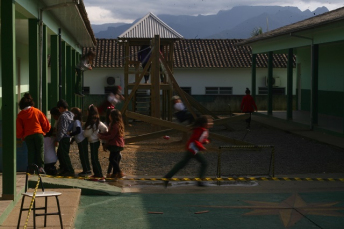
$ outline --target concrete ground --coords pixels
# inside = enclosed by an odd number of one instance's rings
[[[335,181],[327,178],[344,178],[344,174],[313,174],[291,175],[287,176],[278,176],[285,177],[323,178],[327,181],[316,181],[309,179],[311,181],[286,181],[279,178],[275,181],[249,180],[242,181],[238,180],[221,182],[219,187],[215,181],[208,182],[209,187],[199,187],[188,181],[174,181],[165,189],[160,181],[136,181],[126,180],[104,183],[74,179],[43,177],[47,190],[60,188],[59,190],[62,194],[60,198],[64,228],[188,228],[302,228],[326,228],[330,229],[343,228],[344,222],[344,179]],[[255,121],[281,129],[287,132],[337,147],[344,148],[344,142],[342,136],[335,136],[322,131],[311,131],[304,127],[276,119],[268,119],[261,115],[252,117]],[[17,224],[20,200],[6,218],[6,208],[1,215],[5,219],[0,228],[14,228]],[[59,228],[58,216],[48,216],[48,228]],[[49,205],[50,210],[54,207],[55,202],[50,200]],[[38,228],[43,226],[42,218],[37,222]],[[0,208],[4,205],[6,201],[0,201]],[[32,218],[29,218],[29,226],[32,225]],[[18,190],[22,190],[23,186],[18,185]],[[12,204],[6,202],[7,206]]]

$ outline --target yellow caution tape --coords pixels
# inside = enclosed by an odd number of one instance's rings
[[[331,182],[344,182],[344,178],[310,178],[288,177],[225,177],[221,178],[217,177],[208,177],[204,178],[104,178],[108,181],[122,180],[131,181],[310,181]],[[66,177],[62,176],[58,176],[44,175],[45,177],[56,178],[78,179],[85,180],[94,179],[94,177],[91,178],[87,177],[74,177],[70,176]]]

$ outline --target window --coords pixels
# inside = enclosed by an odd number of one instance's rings
[[[190,95],[191,95],[191,87],[180,87],[181,89]]]
[[[283,87],[273,87],[272,90],[272,94],[275,95],[285,95],[285,88]],[[258,95],[267,95],[268,93],[268,87],[258,87]]]
[[[90,92],[90,87],[83,87],[83,94],[89,94]]]
[[[206,87],[205,90],[205,94],[208,95],[232,95],[233,93],[233,88],[231,87]]]

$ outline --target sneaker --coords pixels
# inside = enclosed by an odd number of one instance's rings
[[[92,181],[98,181],[105,182],[106,181],[105,177],[96,177],[93,175],[89,177],[88,176],[87,180]]]
[[[118,172],[116,175],[117,178],[124,178],[126,175],[122,172]]]
[[[115,174],[107,173],[106,176],[106,178],[115,178],[113,177],[111,176]]]
[[[106,180],[105,177],[102,177],[98,179],[98,181],[103,182],[107,181]]]
[[[81,177],[85,177],[93,174],[91,173],[93,172],[89,171],[83,172],[85,171],[82,172],[77,175]]]

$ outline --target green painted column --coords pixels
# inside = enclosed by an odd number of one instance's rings
[[[6,36],[1,36],[1,66],[2,98],[2,108],[1,106],[2,117],[5,122],[2,122],[2,129],[7,133],[2,135],[2,159],[3,163],[2,184],[2,200],[13,200],[16,195],[16,123],[15,125],[16,117],[16,93],[16,45],[15,22],[15,1],[1,1],[1,34],[6,34]]]
[[[76,50],[73,49],[72,51],[71,60],[71,64],[72,64],[71,68],[72,72],[71,79],[72,85],[72,89],[71,102],[72,106],[76,106],[76,97],[74,93],[75,83],[76,78],[75,75],[76,58]]]
[[[39,26],[38,22],[40,22],[36,19],[30,19],[28,20],[29,28],[29,79],[29,91],[35,102],[36,106],[37,107],[38,107],[39,101],[39,77]]]
[[[312,115],[311,120],[312,118],[312,124],[318,124],[318,80],[319,52],[319,45],[315,44],[316,45],[312,45],[312,81],[311,88],[312,86],[311,93],[311,104],[312,102],[311,111]]]
[[[61,81],[62,88],[62,93],[61,98],[66,100],[67,90],[66,73],[66,43],[67,42],[63,41],[61,43],[61,71],[62,69],[61,73],[62,77],[61,76],[62,82]]]
[[[72,108],[72,69],[72,65],[71,50],[72,50],[71,46],[66,46],[66,99],[68,103]]]
[[[49,85],[49,109],[56,106],[59,96],[59,80],[58,73],[59,75],[58,58],[58,36],[56,35],[51,35],[50,39],[51,47],[51,56],[50,60],[51,76],[51,81]],[[54,124],[54,120],[52,120],[52,124]]]
[[[272,87],[273,83],[273,53],[271,50],[268,54],[268,115],[272,115],[273,95]]]
[[[82,110],[82,98],[79,96],[77,96],[77,107],[81,108]],[[79,53],[77,53],[76,63],[78,63],[81,57],[81,54]]]
[[[293,57],[293,50],[291,47],[288,51],[288,55],[287,72],[287,120],[292,120],[293,118],[293,78],[293,62],[294,64]]]
[[[49,92],[48,87],[48,58],[47,45],[48,47],[47,30],[45,24],[43,27],[43,49],[42,68],[42,112],[43,112],[47,115],[49,109],[51,109],[48,106],[48,96]]]
[[[256,66],[257,62],[256,60],[257,54],[252,54],[252,67],[251,84],[251,92],[252,90],[251,94],[255,101],[256,99]]]

